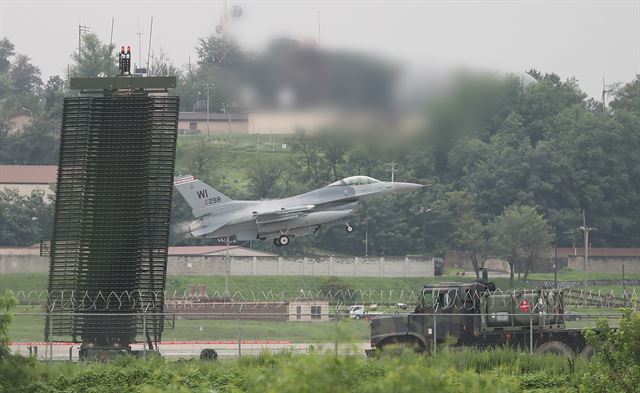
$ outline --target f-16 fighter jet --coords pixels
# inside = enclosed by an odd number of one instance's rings
[[[316,190],[292,197],[281,199],[249,201],[233,200],[193,176],[184,176],[175,179],[174,184],[191,208],[195,220],[189,226],[190,233],[197,237],[227,238],[235,236],[237,240],[242,241],[272,238],[276,246],[288,245],[291,237],[312,234],[321,227],[343,223],[347,232],[352,233],[353,227],[348,223],[359,200],[368,197],[413,190],[424,187],[420,184],[397,182],[383,182],[367,176],[358,176],[348,177]]]

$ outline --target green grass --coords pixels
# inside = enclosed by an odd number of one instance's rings
[[[584,273],[579,270],[575,270],[566,268],[558,272],[558,279],[569,281],[582,281],[584,278]],[[591,272],[587,275],[589,280],[621,280],[623,276],[619,273],[611,273]],[[529,273],[529,279],[536,280],[554,280],[554,273]],[[625,274],[625,279],[640,279],[640,274]]]
[[[368,341],[370,337],[370,331],[367,321],[347,319],[316,322],[281,321],[215,320],[196,320],[176,319],[174,329],[171,318],[168,314],[162,341],[195,341],[242,340],[289,340],[293,342],[311,342],[315,343],[332,342],[339,338],[340,342],[359,342]],[[19,308],[10,326],[8,334],[10,341],[21,342],[41,341],[44,339],[45,317],[41,315],[23,314]]]

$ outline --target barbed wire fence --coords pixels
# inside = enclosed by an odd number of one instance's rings
[[[156,304],[194,310],[210,305],[222,304],[231,302],[242,303],[244,308],[256,308],[275,302],[285,302],[301,300],[322,299],[338,307],[346,307],[359,304],[372,305],[382,307],[396,307],[400,304],[410,306],[415,305],[421,295],[421,291],[384,289],[353,289],[325,290],[302,289],[297,293],[270,290],[254,291],[239,291],[227,292],[218,290],[201,292],[187,290],[181,291],[127,291],[117,292],[58,290],[48,291],[44,290],[38,291],[9,290],[21,305],[31,305],[42,306],[47,312],[55,312],[60,310],[75,311],[108,311],[112,310],[137,312],[146,309],[153,309]],[[607,309],[626,308],[638,308],[639,297],[636,288],[630,288],[621,293],[610,290],[596,290],[570,289],[564,290],[564,309],[597,308]],[[538,289],[516,290],[498,290],[491,292],[495,295],[507,295],[512,293],[529,294],[536,294]],[[494,296],[491,301],[507,301],[504,296]],[[449,296],[456,297],[460,294],[451,290]],[[480,292],[473,296],[481,296]]]
[[[385,324],[389,327],[383,331],[394,332],[394,326],[404,333],[402,322],[412,324],[422,336],[421,348],[436,356],[447,350],[473,349],[480,350],[488,348],[505,347],[524,352],[554,353],[580,355],[588,353],[581,331],[585,328],[594,328],[598,320],[606,319],[610,326],[616,326],[622,314],[612,310],[602,313],[583,313],[578,320],[568,320],[565,314],[539,314],[534,307],[530,313],[498,313],[482,321],[484,315],[455,312],[448,314],[406,313],[371,315],[359,320],[345,312],[335,312],[331,308],[310,312],[259,312],[255,309],[218,312],[199,311],[163,313],[164,329],[161,341],[150,345],[144,339],[133,341],[127,349],[143,357],[158,353],[171,358],[197,358],[214,350],[217,357],[234,357],[259,354],[265,351],[303,353],[314,352],[363,356],[372,345],[372,330],[375,324]],[[31,312],[14,314],[15,329],[9,332],[10,346],[14,352],[34,356],[42,360],[79,360],[81,343],[67,339],[42,340],[45,319],[53,314],[42,312]],[[456,326],[482,326],[499,330],[512,324],[524,329],[500,332],[507,342],[479,345],[478,336],[462,332],[452,333]],[[560,344],[542,346],[549,339],[549,330],[537,329],[539,325],[562,321],[569,333]],[[158,316],[151,313],[89,313],[85,314],[116,319],[123,317],[141,321]],[[411,335],[398,335],[389,343],[412,348],[417,343]],[[119,336],[118,327],[105,325],[103,329]],[[114,340],[112,349],[125,349]],[[143,330],[139,337],[147,336],[143,325]],[[382,343],[376,342],[377,348],[382,347]],[[91,348],[92,342],[83,343]],[[33,332],[34,326],[41,328]]]

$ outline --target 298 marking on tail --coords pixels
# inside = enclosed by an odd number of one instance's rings
[[[215,197],[211,198],[205,199],[205,206],[208,205],[210,205],[220,203],[222,202],[221,197]]]

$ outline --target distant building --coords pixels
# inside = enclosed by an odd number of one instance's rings
[[[329,302],[324,299],[317,299],[301,298],[299,299],[288,301],[289,321],[298,321],[302,322],[317,321],[325,321],[329,320]]]
[[[50,185],[56,183],[57,179],[57,166],[53,165],[0,165],[0,189],[6,188],[17,189],[23,195],[30,195],[33,190],[40,190],[45,192],[45,201],[48,201],[47,195],[51,194]]]
[[[173,314],[182,319],[211,320],[259,320],[306,322],[329,321],[329,301],[325,299],[301,298],[288,301],[266,301],[260,302],[252,301],[235,301],[230,298],[228,293],[222,293],[218,291],[208,292],[206,285],[191,285],[183,296],[169,299],[165,302],[165,312]]]
[[[207,129],[211,135],[229,134],[248,134],[248,115],[244,113],[210,113],[208,122],[207,122],[207,112],[179,112],[178,134],[207,134]]]
[[[321,129],[339,125],[343,127],[362,128],[373,123],[380,124],[378,119],[367,113],[343,113],[333,110],[257,110],[252,112],[236,113],[210,113],[208,123],[206,112],[180,112],[178,130],[179,134],[206,134],[208,128],[211,135],[230,134],[292,134],[301,129],[311,132]]]
[[[640,274],[640,248],[589,248],[588,272],[612,273],[617,274],[621,277],[623,272],[626,274]],[[584,270],[584,248],[558,248],[558,258],[562,257],[566,258],[568,267],[577,270]]]

